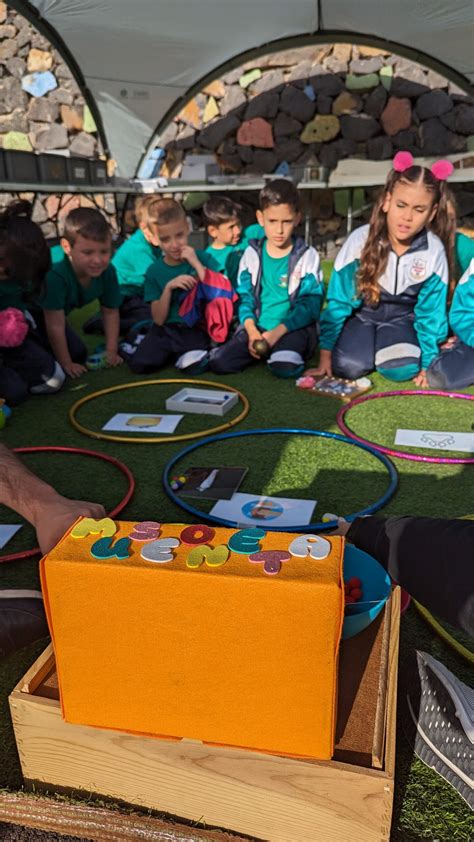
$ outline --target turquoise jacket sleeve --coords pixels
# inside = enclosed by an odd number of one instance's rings
[[[330,278],[327,296],[327,305],[321,316],[320,349],[332,350],[336,344],[345,322],[354,311],[360,307],[362,302],[356,295],[356,276],[359,264],[358,258],[338,269],[336,263]]]
[[[322,281],[311,272],[301,279],[298,295],[287,317],[283,319],[283,323],[286,327],[288,331],[294,331],[305,327],[318,321],[320,316],[321,309],[324,298],[324,287]]]
[[[457,231],[455,241],[455,247],[456,259],[459,269],[459,278],[462,277],[468,268],[471,262],[474,258],[474,239],[465,235]]]
[[[244,252],[240,261],[238,272],[236,291],[239,297],[238,314],[240,324],[244,323],[246,319],[253,319],[256,323],[256,303],[252,279],[257,277],[259,269],[259,259],[257,254],[252,247],[247,247]]]
[[[449,314],[449,324],[454,334],[465,344],[474,348],[474,257],[470,262],[466,271],[456,286]]]
[[[250,272],[247,268],[239,269],[236,291],[239,297],[238,313],[239,317],[239,321],[242,325],[246,319],[252,319],[256,322],[257,320],[255,310],[255,299],[252,284],[252,277]]]
[[[426,370],[439,352],[439,344],[446,339],[448,332],[448,325],[447,312],[448,272],[446,255],[442,252],[435,271],[421,286],[414,309],[414,325],[421,350],[421,368]]]

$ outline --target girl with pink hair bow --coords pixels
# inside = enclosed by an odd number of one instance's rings
[[[357,229],[350,235],[337,256],[328,291],[328,305],[321,318],[320,361],[316,373],[356,379],[375,370],[394,382],[413,379],[417,386],[427,386],[426,370],[439,353],[439,346],[446,339],[448,330],[447,316],[448,266],[443,242],[429,227],[435,219],[440,223],[447,217],[446,179],[454,169],[449,161],[437,161],[430,169],[415,165],[410,152],[398,152],[381,195],[374,207],[369,224]]]

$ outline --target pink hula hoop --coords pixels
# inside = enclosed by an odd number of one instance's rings
[[[453,457],[427,456],[409,453],[380,445],[357,435],[349,428],[345,420],[346,413],[356,405],[379,398],[391,397],[405,395],[418,395],[460,399],[474,401],[474,395],[436,390],[400,390],[364,395],[356,398],[341,407],[337,415],[337,423],[341,431],[348,437],[362,444],[367,445],[380,452],[393,457],[415,461],[448,464],[474,464],[474,457]]]

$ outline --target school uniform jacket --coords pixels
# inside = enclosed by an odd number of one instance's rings
[[[283,322],[288,331],[298,330],[318,321],[324,296],[324,288],[319,257],[316,249],[307,245],[302,239],[297,239],[289,256],[288,276],[289,274],[288,290],[290,309]],[[261,314],[262,256],[265,239],[251,239],[243,254],[239,266],[237,289],[240,301],[239,308],[239,321],[242,325],[248,318],[253,319],[257,325]]]
[[[448,265],[444,247],[440,239],[432,232],[423,230],[414,239],[408,251],[400,257],[391,249],[385,271],[378,281],[381,288],[380,304],[392,304],[404,305],[414,313],[414,324],[421,350],[421,367],[426,369],[439,352],[439,344],[446,338],[448,326],[447,317]],[[369,224],[354,231],[346,241],[336,258],[328,289],[328,305],[321,318],[321,329],[320,342],[321,348],[329,350],[333,349],[347,319],[363,306],[368,307],[357,294],[356,277],[360,262],[360,257],[369,232]]]
[[[455,289],[449,313],[449,324],[454,334],[466,345],[474,347],[474,259],[472,259],[467,269],[459,281]]]

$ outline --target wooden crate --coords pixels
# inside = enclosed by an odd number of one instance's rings
[[[198,822],[277,842],[346,842],[353,839],[377,842],[389,839],[393,802],[400,595],[397,587],[380,617],[366,631],[341,645],[337,739],[335,756],[331,762],[308,761],[204,744],[196,741],[169,741],[65,723],[61,718],[53,650],[49,646],[10,694],[10,707],[25,783],[50,788],[59,787],[96,793]]]

